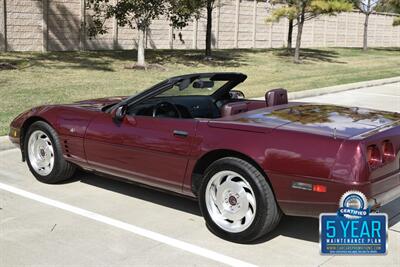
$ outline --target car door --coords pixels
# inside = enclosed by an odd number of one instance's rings
[[[195,133],[198,120],[192,119],[162,118],[143,116],[134,116],[128,115],[119,123],[114,122],[110,114],[104,113],[95,118],[89,125],[85,138],[85,150],[88,163],[95,169],[107,173],[149,185],[163,188],[163,189],[181,192],[187,164],[192,146],[195,141]]]

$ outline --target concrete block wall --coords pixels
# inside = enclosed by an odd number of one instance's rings
[[[235,1],[230,1],[224,0],[226,1],[221,1],[220,10],[219,30],[219,34],[218,47],[221,48],[233,48],[234,46],[234,42],[235,20]]]
[[[195,23],[194,22],[190,22],[188,26],[182,29],[172,29],[172,47],[169,48],[176,49],[192,49],[194,45],[193,38],[193,27],[195,27]]]
[[[4,0],[2,6],[6,8],[4,12],[6,21],[5,30],[3,30],[3,35],[5,31],[7,38],[7,47],[9,50],[24,51],[36,51],[42,49],[42,42],[43,38],[42,33],[42,1],[38,0]],[[5,44],[2,45],[4,48]]]
[[[56,51],[69,50],[79,50],[80,44],[80,38],[81,22],[80,17],[81,13],[80,4],[80,0],[48,0],[46,8],[48,13],[47,22],[48,39],[47,46],[44,50]]]
[[[237,47],[244,48],[252,48],[253,46],[252,35],[253,37],[253,18],[254,14],[253,9],[253,1],[243,1],[240,5],[238,21],[241,23],[239,23],[238,34],[238,38]]]
[[[100,35],[95,38],[89,38],[87,35],[84,27],[81,28],[81,46],[80,50],[101,50],[124,49],[131,49],[134,42],[130,41],[131,47],[117,47],[117,43],[114,43],[114,34],[117,38],[122,30],[117,28],[116,23],[114,19],[110,19],[105,22],[105,26],[108,30],[107,34]],[[84,26],[85,23],[90,24],[91,18],[90,14],[91,14],[90,10],[83,10],[81,16],[86,20],[81,22]],[[85,0],[78,0],[83,1]]]
[[[6,41],[7,43],[6,36],[6,0],[0,0],[0,51],[5,51],[6,49]]]
[[[119,27],[114,18],[106,22],[108,33],[92,39],[87,37],[85,24],[90,22],[91,11],[87,9],[85,4],[87,0],[0,0],[0,51],[55,51],[90,50],[133,49],[137,47],[136,39],[138,31],[125,27]],[[286,46],[288,21],[284,19],[275,23],[266,23],[270,8],[266,2],[250,0],[216,0],[216,7],[213,12],[213,23],[212,44],[214,48],[277,48]],[[341,13],[336,16],[323,16],[306,22],[302,42],[302,47],[362,47],[364,15],[357,12]],[[190,22],[188,26],[182,29],[172,29],[166,18],[161,18],[153,22],[146,35],[146,45],[148,49],[202,49],[205,45],[206,21],[204,13],[199,20]],[[368,31],[369,47],[400,47],[400,27],[392,27],[393,15],[385,14],[372,14]],[[296,29],[294,29],[293,42],[296,36]]]

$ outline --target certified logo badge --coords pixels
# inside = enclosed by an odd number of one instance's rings
[[[339,208],[337,213],[325,213],[320,215],[320,242],[321,254],[347,254],[386,254],[387,250],[387,232],[388,230],[387,215],[380,213],[370,213],[367,200],[364,194],[358,191],[347,191],[341,198],[339,202]]]
[[[364,194],[358,191],[349,191],[342,195],[342,196],[339,202],[339,207],[338,214],[345,217],[349,219],[357,219],[363,216],[367,216],[369,213],[369,208],[365,205],[367,205],[367,200]]]

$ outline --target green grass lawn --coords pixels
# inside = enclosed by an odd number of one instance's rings
[[[283,87],[291,91],[304,90],[346,83],[391,77],[400,75],[400,49],[372,49],[365,53],[358,49],[311,49],[303,50],[303,64],[292,64],[292,57],[288,56],[282,48],[272,50],[220,50],[214,52],[215,60],[211,62],[202,61],[202,51],[176,51],[166,50],[148,51],[147,58],[150,63],[156,63],[162,65],[167,70],[139,70],[125,69],[136,57],[135,51],[86,52],[19,53],[0,53],[0,63],[11,63],[17,66],[17,70],[0,70],[0,94],[1,98],[0,113],[0,135],[7,134],[9,122],[22,111],[37,105],[53,103],[66,103],[78,100],[98,97],[118,95],[130,95],[170,76],[196,72],[229,71],[243,72],[248,75],[248,80],[239,87],[249,97],[263,96],[268,89],[279,87]]]

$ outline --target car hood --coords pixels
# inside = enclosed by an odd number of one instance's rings
[[[261,109],[231,117],[235,122],[269,127],[317,134],[342,138],[348,138],[360,135],[381,128],[386,127],[400,121],[400,114],[391,112],[380,111],[362,108],[352,107],[345,107],[332,105],[308,104],[302,104],[274,109]]]
[[[70,106],[74,106],[87,109],[96,110],[101,110],[105,107],[114,104],[118,103],[123,100],[127,98],[126,96],[118,96],[114,97],[100,98],[86,100],[75,102],[69,105]]]

